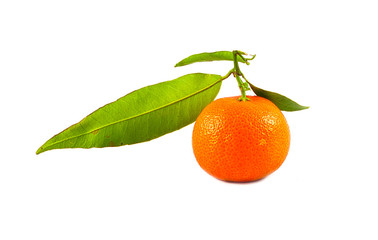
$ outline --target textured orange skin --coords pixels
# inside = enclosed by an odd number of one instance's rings
[[[247,96],[251,101],[238,101],[240,97],[234,97],[222,98],[214,101],[205,108],[198,117],[194,126],[192,140],[193,150],[198,163],[205,171],[216,178],[226,181],[239,182],[245,182],[254,181],[263,178],[277,170],[284,161],[289,151],[290,139],[290,131],[286,120],[284,116],[277,106],[270,101],[264,98],[256,96]]]

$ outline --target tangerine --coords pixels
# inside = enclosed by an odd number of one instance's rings
[[[283,163],[289,151],[290,139],[290,132],[286,119],[278,107],[270,101],[264,98],[256,96],[247,96],[249,100],[243,101],[239,101],[240,96],[236,97],[229,97],[217,99],[204,108],[197,119],[194,126],[192,138],[192,145],[195,157],[201,168],[211,175],[221,180],[235,182],[248,182],[257,180],[263,178],[277,170]]]

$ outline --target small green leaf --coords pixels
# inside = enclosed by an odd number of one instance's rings
[[[243,85],[244,85],[244,89],[247,90],[251,90],[248,83],[246,82],[244,82]]]
[[[288,98],[280,94],[262,89],[255,86],[250,83],[249,84],[250,86],[253,91],[256,95],[267,99],[274,103],[280,110],[285,111],[297,111],[307,109],[310,107],[304,106],[303,106]]]
[[[219,91],[223,79],[220,75],[196,73],[183,76],[174,80],[168,81],[145,87],[130,93],[123,97],[98,109],[79,122],[53,137],[37,150],[37,154],[53,149],[70,148],[84,148],[118,146],[138,143],[151,140],[173,131],[177,130],[195,121],[198,116],[204,107],[214,100]]]
[[[175,65],[175,67],[183,66],[198,62],[217,61],[222,61],[224,60],[229,61],[233,61],[233,52],[227,51],[219,51],[215,52],[208,52],[197,54],[192,55],[184,59]],[[239,56],[238,57],[238,61],[244,63],[246,62]]]

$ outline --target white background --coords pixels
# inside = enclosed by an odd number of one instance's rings
[[[0,107],[0,239],[308,239],[378,239],[377,172],[377,100],[375,93],[378,78],[377,15],[375,1],[322,1],[163,1],[28,1],[6,0],[0,2]],[[150,142],[116,148],[81,150],[54,150],[36,156],[35,152],[46,140],[105,104],[141,87],[174,78],[191,72],[204,72],[224,75],[233,65],[228,62],[203,63],[175,69],[175,63],[194,53],[236,49],[258,55],[251,65],[241,67],[247,78],[260,87],[281,93],[311,108],[300,112],[285,113],[291,129],[292,140],[289,155],[280,169],[263,180],[247,184],[231,184],[214,179],[199,167],[192,153],[191,142],[192,125]],[[224,82],[218,97],[239,95],[236,81],[231,78]]]

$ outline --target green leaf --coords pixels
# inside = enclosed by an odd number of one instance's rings
[[[136,90],[119,99],[100,108],[86,117],[78,123],[73,125],[62,132],[53,137],[37,150],[37,154],[53,149],[70,148],[84,148],[101,147],[118,146],[138,143],[151,140],[181,128],[195,121],[199,114],[205,106],[212,102],[218,93],[223,79],[220,75],[196,73],[186,75],[170,81],[163,82]]]
[[[303,106],[288,98],[280,94],[262,89],[255,86],[250,83],[249,84],[250,86],[253,91],[256,95],[267,99],[274,103],[280,110],[285,111],[297,111],[307,109],[310,107],[304,106]]]
[[[227,51],[219,51],[215,52],[212,52],[208,53],[208,52],[197,54],[192,55],[184,59],[175,65],[175,67],[183,66],[198,62],[217,61],[222,61],[224,60],[229,61],[233,61],[233,52]],[[239,56],[238,57],[238,61],[244,63],[246,62]]]

